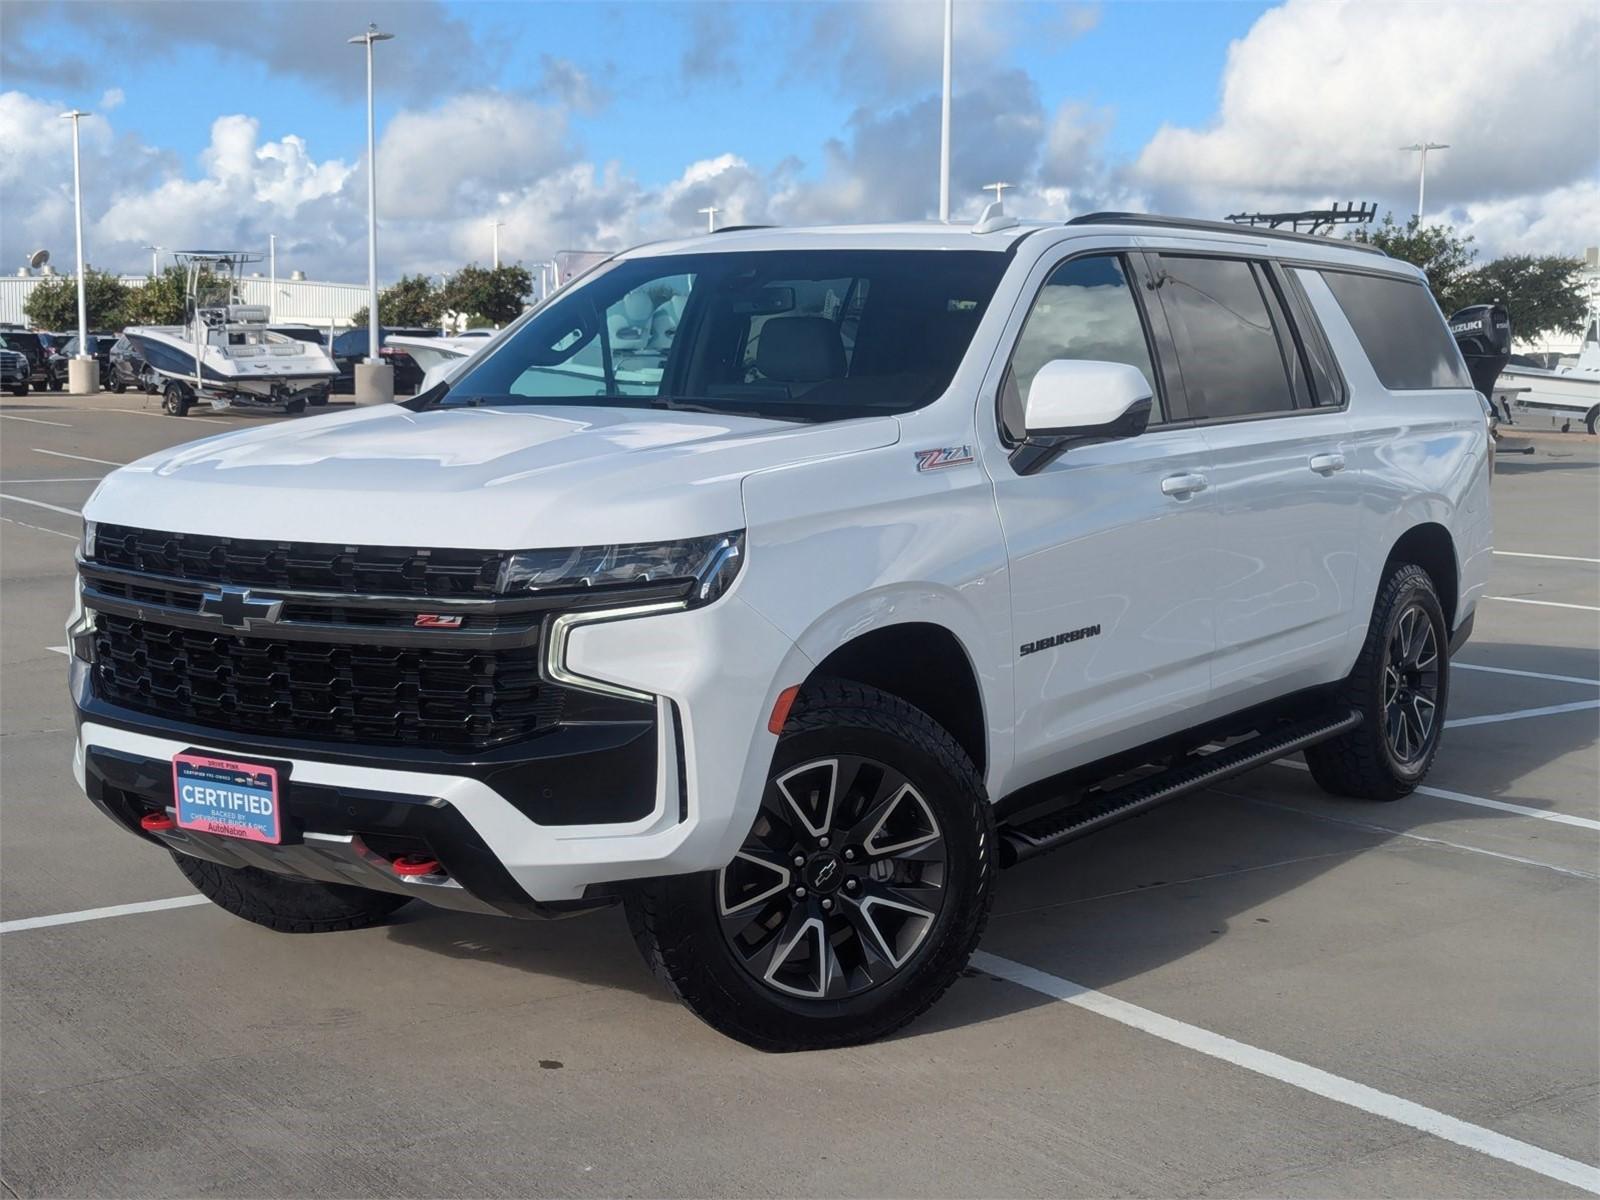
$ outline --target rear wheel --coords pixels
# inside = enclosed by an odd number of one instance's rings
[[[1600,410],[1600,405],[1592,406],[1585,416],[1585,421],[1587,432],[1591,435],[1596,435],[1600,430]]]
[[[1433,762],[1445,721],[1449,686],[1448,630],[1432,579],[1421,567],[1411,564],[1392,564],[1376,603],[1367,638],[1356,665],[1344,685],[1344,701],[1364,715],[1363,723],[1344,735],[1306,750],[1305,759],[1317,784],[1331,793],[1363,799],[1393,801],[1411,793],[1424,779]]]
[[[311,933],[358,929],[378,923],[409,901],[408,897],[354,887],[293,878],[253,868],[231,868],[183,854],[173,854],[180,870],[204,896],[231,914],[282,933]]]
[[[64,384],[61,379],[52,376],[48,382],[48,387],[51,392],[59,392],[63,390]]]
[[[862,685],[832,680],[809,690],[795,707],[779,742],[755,823],[734,859],[722,871],[650,881],[628,898],[628,919],[647,961],[697,1015],[720,1031],[765,1051],[792,1051],[855,1044],[884,1036],[920,1015],[940,997],[965,966],[986,924],[996,872],[992,813],[971,759],[945,730],[901,699]]]
[[[285,408],[286,413],[293,415],[303,413],[306,408],[306,399],[302,397],[291,400],[286,403]]]
[[[126,389],[126,385],[120,375],[113,373],[110,384],[110,390],[117,394],[123,394]]]
[[[28,393],[29,385],[25,382],[14,386],[10,389],[13,395],[18,396],[24,396]]]
[[[162,407],[164,412],[179,417],[186,416],[193,402],[191,393],[187,387],[178,381],[170,381],[164,389]]]

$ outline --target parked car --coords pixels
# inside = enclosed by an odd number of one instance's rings
[[[108,355],[109,377],[107,385],[112,391],[119,394],[133,388],[152,395],[160,390],[160,380],[149,367],[132,342],[125,334],[115,338]]]
[[[68,624],[78,780],[113,821],[168,850],[194,887],[233,914],[277,931],[334,931],[377,923],[410,899],[481,913],[552,917],[620,901],[647,961],[702,1019],[768,1051],[838,1046],[884,1036],[927,1010],[965,967],[987,920],[999,868],[1298,751],[1324,790],[1370,801],[1398,801],[1427,777],[1447,718],[1451,653],[1469,636],[1491,559],[1489,436],[1478,393],[1420,271],[1373,248],[1299,234],[1141,215],[1097,214],[1060,223],[745,230],[633,249],[560,292],[429,398],[191,444],[109,474],[86,504],[78,604]]]
[[[30,368],[26,358],[19,352],[6,348],[3,337],[0,337],[0,388],[19,396],[26,395],[29,389]]]
[[[87,353],[97,360],[99,385],[104,390],[112,387],[114,372],[111,362],[111,352],[120,335],[105,333],[91,333],[87,339]],[[64,372],[64,364],[79,353],[77,335],[67,335],[59,350]]]
[[[37,389],[59,390],[59,385],[52,387],[55,376],[49,361],[53,353],[46,336],[29,330],[6,329],[0,331],[0,343],[6,348],[23,355],[29,366],[29,383]]]
[[[415,392],[423,377],[423,370],[408,353],[385,344],[391,335],[414,337],[439,337],[437,328],[420,328],[382,327],[379,334],[380,356],[393,367],[396,394],[410,394]],[[365,326],[344,331],[332,340],[332,353],[341,375],[333,384],[333,392],[347,394],[354,392],[354,365],[368,358],[369,332]]]

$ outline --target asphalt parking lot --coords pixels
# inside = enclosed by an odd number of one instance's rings
[[[184,440],[285,417],[163,416],[137,396],[29,396],[0,405],[0,1182],[9,1196],[724,1195],[1220,1195],[1551,1196],[1600,1191],[1600,438],[1549,435],[1499,464],[1494,579],[1453,677],[1449,728],[1427,788],[1392,807],[1329,799],[1291,762],[1272,766],[1005,873],[980,959],[932,1013],[889,1042],[838,1052],[766,1057],[707,1030],[648,977],[616,909],[562,923],[524,923],[407,907],[389,927],[314,937],[274,935],[195,900],[165,854],[114,829],[74,788],[62,642],[80,505],[112,466]]]

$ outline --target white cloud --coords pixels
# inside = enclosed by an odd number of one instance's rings
[[[1163,126],[1136,160],[1135,176],[1141,184],[1202,198],[1214,207],[1265,195],[1364,197],[1368,192],[1402,196],[1415,178],[1416,160],[1396,148],[1425,138],[1452,145],[1429,160],[1429,195],[1437,206],[1519,195],[1562,186],[1595,171],[1598,156],[1596,74],[1600,69],[1600,9],[1584,3],[1331,3],[1324,0],[1292,0],[1265,13],[1229,51],[1218,118],[1204,129]]]
[[[1472,235],[1487,257],[1510,253],[1581,255],[1585,248],[1600,244],[1600,183],[1590,179],[1541,194],[1469,203],[1449,215],[1464,232]]]

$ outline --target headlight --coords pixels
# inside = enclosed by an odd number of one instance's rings
[[[659,588],[677,586],[690,605],[707,604],[720,596],[735,578],[742,563],[743,530],[672,542],[628,544],[522,551],[510,555],[501,569],[497,590],[503,594],[521,594],[580,588],[639,590],[657,594]]]
[[[82,550],[82,557],[86,560],[92,560],[95,553],[97,527],[96,522],[89,520],[84,520],[83,525]]]

